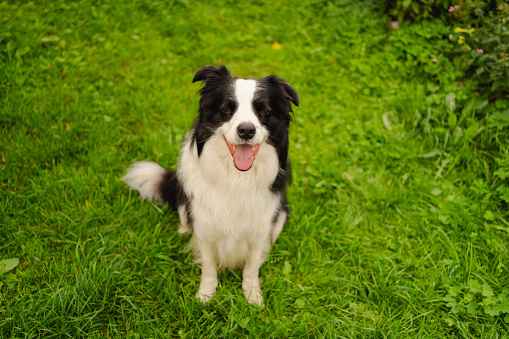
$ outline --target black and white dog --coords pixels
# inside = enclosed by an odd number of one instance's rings
[[[243,290],[250,303],[264,305],[259,280],[259,269],[280,233],[289,215],[289,209],[286,199],[286,188],[291,175],[288,157],[289,130],[292,108],[291,103],[299,105],[298,93],[284,80],[274,75],[259,79],[233,78],[226,67],[207,66],[198,70],[192,82],[202,81],[199,115],[184,140],[176,172],[170,171],[152,162],[137,162],[129,169],[123,180],[141,193],[141,197],[167,203],[177,210],[181,221],[179,232],[193,234],[188,248],[193,250],[196,261],[202,265],[201,281],[197,295],[203,302],[209,301],[218,286],[217,270],[221,268],[243,269]]]

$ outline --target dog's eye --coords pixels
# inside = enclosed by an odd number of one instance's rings
[[[270,113],[266,110],[263,110],[259,112],[261,113],[259,114],[263,115],[267,115]]]
[[[221,111],[226,114],[231,114],[231,112],[232,112],[230,108],[226,107],[228,108],[225,108]]]

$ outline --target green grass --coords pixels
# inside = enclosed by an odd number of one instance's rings
[[[227,337],[508,338],[509,329],[509,228],[507,206],[495,193],[498,182],[493,165],[508,157],[507,135],[495,128],[484,128],[474,140],[454,140],[446,122],[441,130],[425,119],[434,97],[447,95],[444,88],[430,91],[420,78],[411,79],[393,70],[402,68],[383,27],[386,19],[369,2],[341,1],[337,3],[266,1],[243,4],[232,1],[142,1],[126,2],[9,1],[0,3],[0,259],[19,258],[20,264],[7,272],[0,271],[0,337],[140,337]],[[194,73],[201,65],[225,63],[236,76],[257,78],[274,72],[288,80],[301,94],[291,129],[291,157],[295,176],[288,195],[293,214],[260,272],[266,307],[262,309],[249,305],[242,294],[240,272],[221,272],[216,300],[204,306],[193,297],[199,285],[199,269],[184,250],[188,239],[177,235],[178,218],[170,209],[141,200],[119,180],[134,160],[151,160],[172,168],[176,163],[180,142],[197,112],[199,84],[190,83]],[[496,142],[502,145],[498,153],[486,146]]]

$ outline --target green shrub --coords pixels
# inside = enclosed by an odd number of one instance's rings
[[[451,6],[452,1],[448,0],[384,0],[384,10],[393,20],[404,21],[419,21],[432,19],[445,14],[447,9]]]
[[[500,4],[495,11],[490,11],[488,3],[481,3],[470,8],[470,13],[455,16],[458,20],[453,33],[450,37],[455,45],[455,57],[460,58],[467,78],[476,83],[475,90],[487,96],[491,102],[508,98],[509,88],[509,32],[506,27],[509,19],[509,6],[505,3]]]
[[[448,40],[442,38],[449,34],[449,27],[439,20],[434,22],[416,23],[407,27],[393,31],[388,38],[391,43],[393,49],[393,53],[404,66],[404,71],[403,75],[412,78],[417,77],[423,77],[429,81],[436,84],[445,84],[454,82],[458,75],[455,67],[449,57],[453,51],[453,47]]]

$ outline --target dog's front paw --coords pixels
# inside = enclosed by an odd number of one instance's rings
[[[264,306],[263,299],[260,287],[254,287],[256,288],[248,289],[244,289],[244,293],[249,303],[255,305],[259,306],[263,308]]]
[[[206,303],[210,302],[210,301],[213,297],[213,293],[209,294],[203,294],[198,291],[196,294],[196,296],[201,302],[205,304]]]
[[[200,285],[198,292],[196,293],[196,297],[199,298],[202,303],[207,303],[212,299],[217,287],[217,281],[214,281],[216,282],[206,283],[202,282]]]
[[[192,232],[191,228],[186,224],[180,224],[179,227],[178,232],[180,235],[191,234]]]

